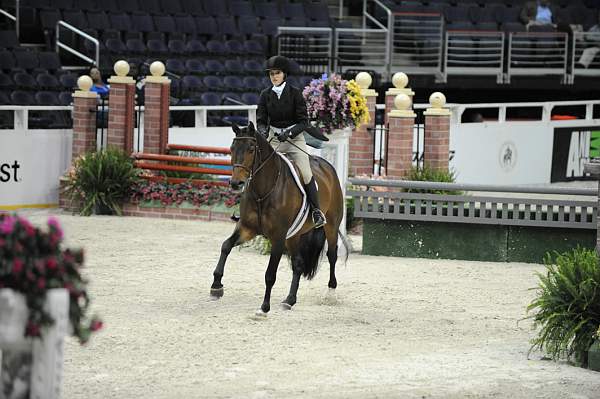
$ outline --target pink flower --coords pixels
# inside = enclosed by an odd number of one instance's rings
[[[15,259],[14,258],[12,271],[14,275],[15,275],[19,274],[22,270],[24,265],[23,261],[21,259],[17,258],[18,259]]]
[[[54,270],[57,268],[58,264],[56,258],[52,257],[46,261],[46,267],[50,270]]]
[[[15,218],[11,216],[6,216],[0,225],[0,233],[6,234],[7,235],[12,233],[13,231],[16,220]]]
[[[63,232],[61,228],[60,224],[57,218],[53,217],[50,217],[47,222],[48,226],[55,230],[57,235],[58,235],[58,238],[61,239],[63,238]]]

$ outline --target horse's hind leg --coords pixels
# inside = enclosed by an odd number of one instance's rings
[[[237,246],[253,238],[256,235],[248,229],[244,228],[239,224],[237,224],[235,229],[231,236],[222,243],[221,250],[221,254],[217,265],[213,273],[214,279],[211,287],[210,294],[213,297],[218,298],[222,297],[224,292],[221,280],[223,276],[225,264],[228,256],[230,253],[233,247]]]
[[[282,303],[282,308],[289,311],[296,302],[297,298],[297,293],[299,286],[299,282],[302,274],[303,266],[303,261],[301,256],[295,255],[292,259],[292,267],[293,275],[289,293],[286,299]]]
[[[338,242],[338,227],[336,227],[334,223],[329,223],[324,226],[328,247],[326,254],[329,262],[330,268],[330,276],[328,286],[331,290],[337,289],[337,282],[335,274],[335,268],[337,260]]]

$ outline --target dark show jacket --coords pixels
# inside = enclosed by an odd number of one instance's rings
[[[301,91],[297,88],[292,86],[287,82],[279,100],[276,93],[270,87],[265,89],[261,92],[257,112],[257,127],[266,129],[270,126],[280,128],[285,128],[295,124],[300,124],[304,126],[308,124],[307,111],[306,104]]]

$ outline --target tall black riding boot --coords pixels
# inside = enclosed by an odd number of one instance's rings
[[[314,176],[309,183],[304,186],[307,194],[308,200],[311,206],[312,210],[312,217],[315,228],[319,228],[323,226],[326,222],[325,217],[323,213],[319,208],[319,203],[317,190],[315,181]]]

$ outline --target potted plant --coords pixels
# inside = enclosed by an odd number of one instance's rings
[[[579,248],[563,254],[555,253],[553,257],[548,253],[544,260],[546,267],[546,272],[537,274],[540,280],[537,289],[537,296],[527,308],[528,312],[533,312],[534,328],[540,327],[537,337],[532,340],[532,346],[530,350],[538,349],[548,353],[555,361],[561,358],[572,359],[578,364],[584,367],[588,364],[588,352],[600,327],[600,267],[598,263],[598,256],[594,250]]]
[[[333,74],[330,76],[323,74],[321,78],[312,80],[310,84],[304,88],[303,95],[306,101],[309,121],[315,126],[319,128],[323,134],[331,134],[334,130],[341,129],[348,127],[358,127],[362,124],[369,122],[370,118],[365,97],[361,93],[360,86],[353,80],[343,80],[340,75]]]
[[[109,149],[88,153],[75,160],[68,176],[66,191],[75,200],[81,202],[81,215],[100,214],[122,214],[122,204],[129,196],[132,185],[138,180],[137,173],[131,158],[121,150],[110,148]]]

